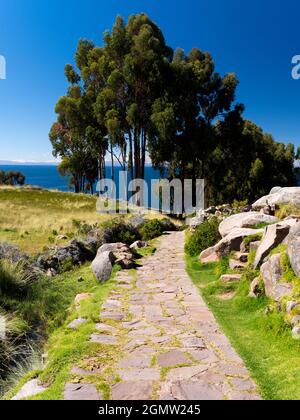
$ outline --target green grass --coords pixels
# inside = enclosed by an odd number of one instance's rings
[[[8,242],[16,244],[24,251],[30,255],[43,251],[44,247],[56,245],[63,246],[68,240],[58,240],[56,236],[61,235],[72,237],[74,233],[74,220],[79,222],[83,227],[86,222],[89,225],[99,224],[119,217],[116,215],[107,215],[97,213],[97,197],[83,194],[66,193],[57,191],[39,190],[27,188],[5,187],[0,187],[0,242]],[[160,219],[164,217],[156,211],[150,211],[143,209],[148,219],[156,218]]]
[[[115,285],[114,275],[120,269],[116,266],[111,280],[104,284],[101,284],[95,280],[88,265],[58,277],[56,281],[57,292],[63,297],[63,301],[57,304],[59,308],[53,316],[49,325],[49,330],[52,331],[46,344],[45,350],[48,354],[48,361],[47,365],[43,371],[39,371],[29,372],[13,389],[6,393],[3,399],[11,399],[28,379],[39,376],[39,379],[48,387],[47,391],[33,399],[54,400],[62,400],[64,385],[70,378],[70,369],[93,349],[88,339],[95,329],[95,324],[99,319],[100,309],[101,305],[106,299],[109,293]],[[76,295],[83,292],[92,294],[92,297],[81,304],[80,308],[76,308],[73,302]],[[70,330],[67,326],[70,322],[79,317],[83,317],[89,321],[77,330]],[[99,387],[103,385],[100,382]]]
[[[218,264],[201,265],[196,258],[187,256],[187,269],[190,276],[200,291],[206,302],[216,317],[219,323],[235,348],[244,360],[253,377],[257,381],[264,399],[271,400],[300,400],[300,342],[294,341],[291,337],[291,331],[284,322],[283,315],[275,312],[268,315],[265,312],[270,302],[265,296],[255,299],[248,298],[250,279],[245,276],[239,284],[226,286],[221,284],[217,272]],[[230,300],[225,301],[220,299],[220,295],[229,291],[235,291],[236,295]],[[251,272],[251,278],[256,274]]]

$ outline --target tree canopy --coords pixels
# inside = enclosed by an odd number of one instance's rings
[[[236,75],[231,73],[222,76],[216,72],[212,55],[194,47],[187,56],[184,51],[179,49],[175,51],[167,45],[161,30],[145,13],[129,17],[128,22],[118,16],[112,29],[104,33],[102,47],[86,40],[80,40],[75,57],[76,66],[66,65],[65,72],[69,85],[66,95],[60,98],[56,106],[57,120],[52,127],[50,133],[54,156],[62,158],[60,173],[70,176],[76,192],[93,191],[94,180],[105,178],[107,170],[105,160],[109,154],[112,164],[111,177],[114,178],[114,166],[116,162],[130,172],[132,178],[144,178],[147,158],[151,159],[153,166],[169,177],[192,178],[205,178],[207,202],[213,204],[227,201],[251,199],[267,192],[275,185],[288,186],[295,182],[294,160],[296,156],[293,145],[275,142],[272,137],[252,122],[243,118],[244,105],[235,102],[235,95],[238,82]]]

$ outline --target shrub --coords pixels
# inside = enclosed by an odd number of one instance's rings
[[[136,241],[141,239],[141,236],[139,230],[130,224],[126,224],[125,222],[121,221],[109,221],[102,224],[101,226],[103,229],[103,243],[114,243],[121,242],[130,245]]]
[[[26,272],[24,268],[24,263],[20,262],[15,264],[11,264],[4,260],[0,260],[0,303],[6,303],[7,298],[23,298],[33,281],[33,277]]]
[[[165,221],[156,219],[152,220],[149,220],[143,224],[141,228],[140,227],[140,231],[143,241],[149,241],[152,239],[157,238],[163,234],[167,229],[166,230],[167,225],[166,225]]]
[[[218,228],[219,226],[219,221],[217,217],[213,217],[200,225],[196,228],[195,232],[188,237],[185,247],[185,251],[191,256],[196,256],[206,249],[214,245],[221,239]]]

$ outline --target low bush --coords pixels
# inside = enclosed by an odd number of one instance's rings
[[[109,221],[102,224],[101,227],[103,230],[103,243],[114,243],[121,242],[130,245],[136,241],[141,239],[141,236],[139,230],[130,224],[127,224],[123,221]]]
[[[206,221],[197,227],[194,233],[190,235],[187,239],[185,247],[185,251],[191,256],[196,256],[206,249],[216,244],[221,238],[218,228],[219,226],[219,221],[217,217],[214,217]]]
[[[176,226],[170,221],[167,219],[161,219],[163,220],[156,219],[152,219],[154,220],[149,220],[147,221],[141,226],[140,231],[141,236],[144,241],[146,241],[151,240],[160,236],[165,232],[168,231],[172,231],[176,230]]]

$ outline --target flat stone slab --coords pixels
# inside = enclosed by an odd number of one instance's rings
[[[112,336],[108,335],[100,334],[93,334],[91,337],[91,342],[96,344],[115,345],[116,345],[118,341],[117,337]]]
[[[97,390],[95,386],[91,384],[78,384],[68,383],[65,385],[64,396],[64,400],[73,401],[92,401],[96,400],[98,401],[102,400],[102,396],[101,395]]]
[[[133,358],[131,354],[131,357],[125,358],[120,361],[118,365],[119,368],[132,368],[130,367],[139,368],[150,368],[151,364],[151,357],[148,355],[142,355],[134,357]]]
[[[20,400],[31,397],[35,396],[46,391],[48,389],[41,385],[38,379],[35,379],[28,381],[21,389],[12,399],[13,400]]]
[[[233,377],[232,382],[235,388],[239,391],[248,391],[256,389],[256,386],[253,381],[245,379],[234,378]]]
[[[172,385],[172,395],[178,400],[199,401],[220,400],[224,400],[225,396],[219,389],[206,382],[202,381],[191,382],[189,381],[178,381]]]
[[[155,368],[147,368],[143,369],[133,369],[125,370],[123,369],[118,371],[119,375],[120,375],[123,381],[158,381],[160,378],[160,370]]]
[[[142,336],[147,335],[154,336],[160,334],[160,331],[156,328],[151,326],[147,328],[144,328],[136,329],[132,331],[127,335],[130,337]]]
[[[125,317],[123,313],[119,312],[101,312],[100,317],[104,320],[111,320],[120,321],[124,320]]]
[[[180,351],[178,350],[173,350],[166,353],[162,354],[160,354],[157,358],[157,362],[160,367],[169,367],[186,364],[191,364],[191,360],[184,354]]]
[[[197,337],[189,337],[181,340],[183,344],[183,347],[187,349],[187,348],[198,349],[205,349],[206,347],[202,339],[201,339]]]
[[[96,330],[100,332],[108,332],[112,334],[116,334],[118,333],[118,329],[112,326],[103,323],[99,323],[97,324],[96,325]]]
[[[194,359],[197,361],[203,361],[204,363],[208,363],[212,364],[217,362],[220,360],[218,356],[211,350],[205,349],[201,350],[190,350],[188,351],[189,353],[192,357]]]
[[[150,400],[152,396],[153,383],[149,381],[134,381],[130,382],[125,382],[114,385],[111,389],[112,395],[113,400],[119,401],[136,400],[136,401],[141,400]]]
[[[200,365],[196,366],[193,366],[176,368],[171,370],[168,374],[167,376],[167,380],[173,381],[177,381],[191,379],[195,377],[208,370],[210,366],[206,365]]]

